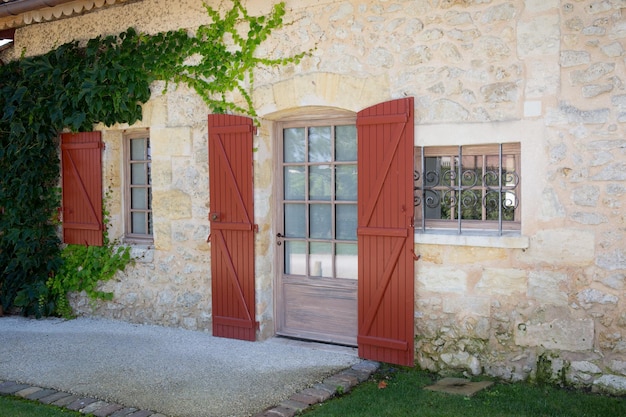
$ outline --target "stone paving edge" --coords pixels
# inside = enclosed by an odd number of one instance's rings
[[[16,381],[6,381],[0,380],[0,395],[27,399],[47,405],[51,405],[99,417],[167,417],[163,414],[149,410],[143,410],[97,399],[92,397],[80,396],[69,393],[28,384],[22,384]],[[377,362],[364,360],[355,365],[326,378],[321,382],[297,392],[279,404],[253,415],[253,417],[292,417],[314,405],[328,400],[340,394],[346,393],[359,384],[367,380],[381,365]]]

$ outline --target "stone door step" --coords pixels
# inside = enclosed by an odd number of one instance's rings
[[[473,382],[469,380],[461,378],[443,378],[433,385],[425,387],[424,389],[437,392],[462,395],[470,397],[493,384],[491,381],[481,381]]]

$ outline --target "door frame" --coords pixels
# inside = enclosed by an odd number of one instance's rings
[[[283,150],[282,133],[284,128],[306,125],[317,125],[322,126],[332,124],[351,124],[356,126],[356,113],[338,108],[315,106],[309,106],[301,108],[285,117],[279,118],[273,123],[272,141],[273,149],[273,195],[272,202],[274,206],[270,239],[272,240],[275,250],[273,267],[275,272],[273,281],[274,305],[274,329],[276,335],[281,335],[280,329],[284,327],[285,311],[283,288],[283,279],[284,251],[282,245],[277,245],[277,233],[282,232],[283,226],[283,217],[282,198],[284,185],[282,167]],[[317,333],[313,334],[301,332],[302,338],[326,342],[351,345],[350,341],[338,341],[330,339],[319,338]],[[357,293],[357,279],[345,284],[338,287],[345,290],[354,290],[355,297]],[[356,332],[353,344],[356,348]],[[289,337],[299,337],[296,335],[285,335]],[[358,309],[355,304],[355,315]],[[359,323],[357,318],[355,326]]]

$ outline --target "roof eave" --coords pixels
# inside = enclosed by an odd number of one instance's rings
[[[0,4],[0,18],[10,16],[15,16],[32,11],[48,7],[53,7],[65,3],[67,3],[74,0],[16,0]]]

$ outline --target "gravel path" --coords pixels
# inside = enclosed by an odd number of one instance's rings
[[[185,417],[216,416],[243,416],[255,414],[336,372],[360,362],[354,349],[275,338],[261,342],[249,342],[213,337],[207,333],[101,319],[80,318],[68,321],[57,319],[32,320],[20,317],[2,317],[0,321],[0,380],[8,380],[75,393],[138,408],[154,410],[167,415]]]

